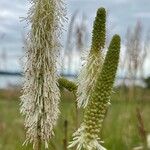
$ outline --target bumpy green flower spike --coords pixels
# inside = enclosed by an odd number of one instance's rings
[[[105,8],[99,8],[97,12],[97,15],[94,22],[93,31],[92,41],[91,50],[90,52],[92,53],[92,52],[97,54],[98,52],[99,54],[99,50],[103,49],[105,45],[106,35],[106,13]]]
[[[66,79],[62,77],[63,78],[59,78],[58,82],[60,87],[66,88],[68,91],[73,92],[71,91],[76,91],[77,89],[77,85],[73,82]]]
[[[85,131],[88,135],[89,140],[91,140],[95,139],[99,140],[99,136],[101,131],[102,123],[106,114],[108,107],[110,103],[110,97],[112,90],[113,85],[117,69],[119,57],[120,45],[120,37],[117,35],[115,35],[112,40],[103,66],[102,71],[96,82],[94,89],[94,91],[91,95],[89,103],[86,109],[84,117]]]
[[[73,147],[73,146],[77,145],[77,150],[79,150],[83,148],[87,150],[106,150],[101,144],[100,133],[102,128],[102,124],[109,106],[110,102],[110,98],[115,77],[117,69],[119,59],[120,49],[120,37],[117,35],[115,35],[112,40],[108,49],[108,50],[102,69],[101,73],[99,73],[93,89],[93,91],[90,95],[89,102],[85,110],[84,119],[82,124],[80,128],[75,132],[73,136],[74,136],[73,142],[71,143],[69,147]]]
[[[100,8],[99,10],[98,8],[96,19],[95,19],[93,32],[91,49],[88,57],[85,64],[82,69],[80,74],[78,78],[78,82],[77,97],[78,107],[83,107],[85,108],[87,106],[90,95],[92,93],[93,89],[93,85],[95,85],[95,82],[99,73],[100,73],[102,64],[103,64],[103,50],[105,46],[105,41],[106,27],[105,22],[106,24],[106,12],[104,8]]]

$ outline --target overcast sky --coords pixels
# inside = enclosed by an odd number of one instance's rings
[[[115,33],[117,33],[121,35],[122,39],[124,39],[126,31],[128,26],[134,26],[137,20],[141,20],[142,23],[144,27],[144,30],[147,31],[150,26],[150,0],[66,0],[68,9],[68,14],[69,18],[76,10],[78,10],[83,13],[86,14],[87,18],[89,32],[91,30],[96,11],[99,7],[104,7],[108,10],[109,14],[109,21],[112,26],[114,26],[113,31]],[[24,28],[25,24],[19,20],[22,20],[18,17],[25,17],[28,9],[29,7],[29,0],[0,0],[0,35],[4,35],[2,39],[0,41],[0,55],[4,50],[8,52],[9,55],[21,55],[22,53],[22,33],[24,32]],[[13,61],[14,65],[10,68],[14,68],[13,69],[18,65],[16,60]]]

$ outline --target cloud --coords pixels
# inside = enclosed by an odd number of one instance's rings
[[[100,7],[104,7],[108,10],[110,10],[110,19],[109,23],[115,26],[114,31],[110,31],[114,33],[114,32],[122,35],[122,38],[125,33],[127,28],[127,26],[132,25],[131,26],[135,24],[137,18],[144,18],[143,23],[145,25],[150,26],[149,17],[150,19],[150,11],[149,13],[150,5],[150,0],[98,0],[66,0],[67,2],[68,12],[68,16],[71,17],[71,16],[76,10],[80,10],[80,12],[84,12],[85,15],[86,13],[88,24],[87,26],[90,32],[92,28],[95,15],[96,15],[96,10]],[[16,51],[19,53],[22,49],[22,42],[21,31],[24,30],[25,23],[20,22],[20,18],[18,17],[23,17],[27,16],[27,11],[30,5],[29,0],[0,0],[0,11],[1,9],[0,18],[0,34],[5,33],[6,35],[4,39],[0,41],[0,52],[4,47],[7,51],[12,52],[12,48],[14,52]],[[66,26],[66,31],[67,29],[67,24]]]
[[[133,17],[139,18],[150,19],[150,12],[138,12],[134,14]]]

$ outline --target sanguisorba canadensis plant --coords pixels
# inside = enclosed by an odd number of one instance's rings
[[[106,26],[106,12],[104,8],[99,8],[101,9],[98,9],[96,18],[94,24],[93,34],[92,41],[91,49],[89,53],[88,57],[84,66],[79,75],[78,79],[77,98],[77,103],[79,108],[81,107],[85,108],[87,106],[90,95],[92,93],[97,77],[101,71],[101,69],[103,62],[104,53],[103,51],[105,46]]]
[[[80,127],[73,135],[73,140],[70,144],[69,147],[77,146],[77,150],[81,150],[82,148],[88,150],[106,150],[101,144],[102,142],[100,136],[103,122],[107,111],[110,104],[110,98],[117,69],[119,59],[120,49],[120,38],[118,35],[114,35],[112,39],[102,66],[101,61],[100,59],[99,63],[100,61],[99,67],[98,64],[90,67],[94,67],[93,70],[97,77],[95,78],[92,87],[93,85],[93,90],[89,94],[87,106],[85,109],[84,115],[83,122]],[[101,27],[101,32],[98,27],[95,25],[94,27],[93,38],[93,42],[94,40],[92,47],[96,46],[95,47],[96,51],[100,48],[98,44],[94,45],[98,39],[99,35],[96,33],[103,33],[103,35],[105,35],[105,29]],[[100,24],[96,22],[98,22],[102,19],[104,19],[103,24],[105,21],[105,15],[100,15],[98,15],[103,13],[104,14],[105,10],[102,8],[98,10],[97,15],[95,22],[95,24],[96,24]],[[101,42],[106,40],[105,39],[101,39]],[[101,48],[103,47],[103,43],[99,43],[102,44]],[[101,36],[101,37],[105,38],[105,36]],[[101,67],[101,71],[97,71],[100,69]],[[93,51],[93,49],[90,50]],[[92,72],[87,72],[90,73]]]
[[[45,143],[46,149],[48,146],[48,142],[52,135],[53,137],[53,128],[55,125],[58,117],[59,111],[58,107],[60,96],[58,85],[57,63],[57,58],[59,54],[59,50],[61,45],[60,42],[60,37],[62,33],[63,25],[62,23],[66,20],[65,15],[66,17],[66,12],[65,5],[63,0],[31,0],[32,6],[29,12],[27,19],[31,25],[30,32],[27,41],[28,45],[27,46],[27,50],[25,68],[25,80],[23,90],[23,94],[21,97],[21,112],[25,117],[25,127],[27,131],[26,134],[26,139],[25,143],[33,143],[33,148],[37,147],[36,145],[41,141]]]

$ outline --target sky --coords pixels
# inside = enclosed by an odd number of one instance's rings
[[[91,31],[93,24],[94,18],[96,14],[96,10],[100,7],[105,7],[108,12],[109,20],[108,18],[109,26],[113,26],[112,34],[116,33],[121,35],[122,39],[122,46],[123,44],[125,35],[128,27],[132,27],[136,24],[137,20],[141,21],[143,25],[145,33],[147,33],[146,32],[150,26],[150,0],[66,0],[68,13],[68,17],[69,19],[76,10],[77,10],[81,13],[85,13],[87,20],[87,28],[89,29],[89,33],[91,33]],[[20,64],[18,58],[18,56],[22,56],[23,54],[23,36],[25,32],[27,29],[25,22],[22,22],[20,18],[28,16],[26,15],[30,5],[28,0],[0,0],[0,37],[1,35],[0,44],[0,69],[5,66],[1,63],[4,63],[2,59],[1,58],[2,54],[4,57],[4,50],[10,57],[10,59],[6,62],[8,70],[17,70],[20,68]],[[66,25],[66,29],[67,31],[67,27]],[[65,39],[65,35],[64,38],[62,39]]]

